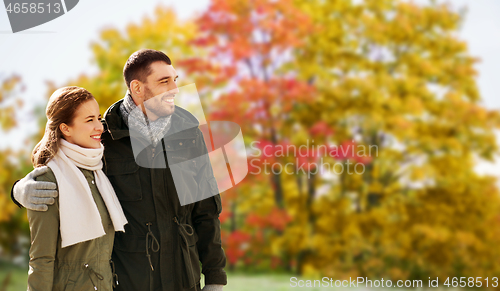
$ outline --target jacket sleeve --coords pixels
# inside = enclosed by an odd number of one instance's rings
[[[15,185],[21,180],[17,180],[13,185],[11,189],[11,199],[18,207],[22,209],[23,207],[14,197],[14,192],[13,192]]]
[[[35,211],[27,210],[30,229],[31,245],[29,252],[30,259],[29,261],[28,284],[28,290],[34,290],[39,291],[46,290],[48,291],[53,289],[54,264],[59,238],[59,206],[57,197],[55,203],[48,206],[48,211]],[[50,171],[36,178],[37,181],[43,181],[56,182],[54,174]]]
[[[227,285],[227,277],[226,273],[223,269],[226,264],[226,257],[221,242],[221,236],[219,215],[221,211],[221,199],[217,187],[213,172],[208,156],[206,155],[207,162],[201,168],[198,173],[199,191],[211,191],[210,195],[204,193],[203,197],[211,196],[195,203],[192,213],[192,219],[194,228],[198,236],[197,248],[202,266],[202,272],[205,276],[205,285],[215,284],[218,285]],[[201,137],[204,151],[207,152],[203,137]]]

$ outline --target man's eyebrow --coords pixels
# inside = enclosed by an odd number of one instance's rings
[[[165,76],[160,78],[156,81],[160,82],[159,81],[167,80],[171,78],[171,76]],[[176,79],[180,76],[176,75],[178,76],[175,76],[175,80]]]

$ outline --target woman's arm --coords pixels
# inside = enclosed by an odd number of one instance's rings
[[[27,210],[30,229],[31,242],[28,278],[28,290],[52,290],[54,274],[54,264],[57,248],[59,241],[59,209],[58,198],[53,205],[48,206],[48,211],[37,211]],[[37,181],[47,181],[57,183],[53,171],[49,171],[43,175],[36,178]]]

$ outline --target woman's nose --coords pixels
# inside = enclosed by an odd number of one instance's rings
[[[95,129],[96,131],[101,132],[103,131],[103,123],[102,125],[101,121],[98,120],[96,124]]]

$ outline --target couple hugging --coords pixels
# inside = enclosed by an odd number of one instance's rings
[[[91,93],[80,87],[66,87],[56,90],[50,98],[46,109],[47,121],[44,136],[33,150],[32,159],[35,170],[14,184],[11,198],[20,206],[27,207],[31,236],[31,242],[28,278],[28,290],[95,290],[157,291],[200,290],[200,272],[206,277],[204,291],[221,290],[227,282],[225,270],[226,258],[221,244],[219,215],[221,211],[221,201],[203,137],[196,118],[186,110],[175,106],[173,101],[178,90],[176,83],[177,75],[169,57],[160,51],[145,49],[133,53],[126,62],[123,72],[128,91],[124,98],[111,105],[102,118],[97,101]],[[166,156],[173,155],[189,157],[196,156],[203,162],[194,163],[182,176],[182,182],[174,184],[174,169],[168,162]],[[130,128],[139,128],[143,139],[149,142],[138,155],[152,163],[150,167],[142,167],[136,161],[132,145],[138,137],[130,134]],[[178,193],[210,197],[190,204],[181,205]]]

